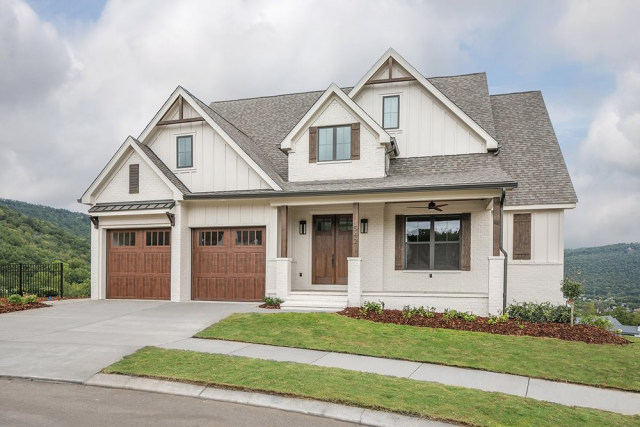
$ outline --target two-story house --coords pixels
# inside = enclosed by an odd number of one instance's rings
[[[323,91],[216,102],[207,105],[183,88],[178,86],[138,138],[129,137],[79,201],[87,205],[92,219],[92,299],[123,298],[186,300],[260,301],[266,294],[284,299],[283,308],[337,308],[358,305],[367,300],[383,300],[389,308],[408,305],[458,309],[484,315],[498,312],[511,300],[563,302],[559,284],[563,276],[563,210],[575,208],[577,199],[540,91],[490,95],[485,73],[427,79],[391,48],[352,88],[340,88],[333,84]]]

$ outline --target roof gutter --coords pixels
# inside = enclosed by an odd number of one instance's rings
[[[503,307],[502,314],[504,314],[506,310],[507,302],[507,283],[508,261],[508,255],[504,248],[503,244],[504,228],[504,204],[506,196],[506,190],[503,186],[501,193],[500,204],[500,225],[499,248],[501,253],[503,254],[504,258],[503,269],[504,267],[503,276]]]
[[[501,183],[479,184],[472,184],[441,186],[396,187],[382,188],[326,191],[279,191],[259,193],[200,194],[194,193],[184,195],[184,200],[206,200],[263,198],[326,196],[342,195],[365,194],[393,193],[408,192],[431,191],[467,190],[486,189],[496,189],[517,188],[517,182],[499,182]]]

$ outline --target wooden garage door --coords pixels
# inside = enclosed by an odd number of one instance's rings
[[[255,301],[261,301],[265,294],[265,251],[266,235],[264,226],[251,228],[222,228],[198,229],[193,231],[192,300]]]
[[[158,229],[146,230],[109,230],[107,238],[107,298],[122,299],[170,299],[170,285],[171,279],[170,258],[171,260],[170,245],[171,236],[170,229]]]

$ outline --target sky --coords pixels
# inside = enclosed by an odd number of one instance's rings
[[[176,87],[180,84],[206,102],[229,99],[326,89],[333,81],[340,86],[353,86],[388,48],[392,47],[427,77],[487,71],[490,94],[542,90],[580,202],[577,208],[565,214],[565,247],[578,247],[640,241],[640,29],[640,0],[531,0],[437,1],[321,0],[168,1],[136,0],[0,0],[0,198],[8,198],[86,212],[86,207],[76,202],[128,135],[137,136]]]

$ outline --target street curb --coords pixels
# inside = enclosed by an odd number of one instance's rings
[[[318,401],[252,392],[239,391],[177,382],[152,379],[115,374],[105,374],[99,373],[84,381],[84,385],[150,392],[191,397],[222,402],[240,404],[280,410],[376,427],[444,427],[452,425],[440,422],[415,418],[396,414]]]

